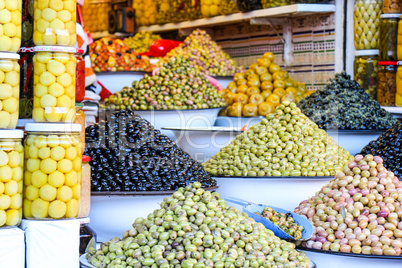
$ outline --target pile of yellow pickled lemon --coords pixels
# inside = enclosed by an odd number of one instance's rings
[[[294,81],[286,71],[282,71],[278,65],[274,63],[274,55],[270,52],[265,54],[254,64],[250,65],[248,70],[244,73],[238,73],[234,75],[234,80],[228,84],[224,97],[228,105],[228,107],[221,110],[219,115],[223,116],[246,117],[259,116],[264,116],[275,111],[276,107],[281,104],[285,99],[296,103],[304,97],[312,93],[307,91],[305,85]]]
[[[24,216],[28,218],[32,217],[37,218],[45,218],[49,217],[57,219],[62,217],[69,218],[77,217],[80,207],[79,203],[80,195],[81,166],[82,162],[81,148],[79,140],[65,135],[52,135],[48,136],[38,135],[30,135],[25,141],[25,151],[26,167],[24,175],[24,185],[25,189],[23,209]]]

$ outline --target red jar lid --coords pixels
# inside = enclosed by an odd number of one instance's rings
[[[397,61],[380,61],[379,60],[378,65],[397,65]]]
[[[82,162],[90,162],[91,161],[91,157],[86,155],[83,155],[82,158]]]

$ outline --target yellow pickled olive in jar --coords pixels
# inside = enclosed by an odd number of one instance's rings
[[[33,40],[36,46],[40,46],[44,45],[51,46],[57,45],[64,46],[74,46],[76,42],[76,0],[34,0],[34,27]]]
[[[397,69],[397,62],[391,61],[379,61],[378,65],[379,65],[378,79],[377,92],[377,100],[381,106],[395,106],[396,83]]]
[[[78,134],[81,130],[81,125],[77,124],[28,123],[25,127],[28,135],[24,142],[25,146],[24,198],[23,203],[24,218],[35,219],[51,218],[55,219],[68,218],[76,218],[80,210],[82,157],[81,148],[81,141]]]
[[[233,0],[221,0],[220,10],[220,14],[223,15],[227,15],[239,12],[238,5],[237,1]]]
[[[395,102],[395,106],[400,107],[402,107],[402,61],[399,61],[398,64],[396,79],[396,87]]]
[[[24,149],[21,142],[24,135],[24,132],[20,130],[0,130],[0,226],[16,226],[20,224],[22,216],[22,206],[23,184],[24,151]]]
[[[22,9],[22,0],[2,0],[0,3],[0,51],[9,52],[17,52],[21,45],[21,39]]]
[[[221,0],[201,0],[201,12],[204,18],[212,17],[215,16],[219,15],[219,10],[221,7]]]
[[[374,99],[376,99],[377,95],[377,86],[378,64],[378,56],[379,50],[355,50],[354,71],[354,78],[365,91],[368,95]]]
[[[18,59],[21,57],[16,53],[5,53],[0,52],[0,129],[14,129],[16,128],[19,116],[20,83],[20,66],[18,63]]]
[[[75,118],[76,66],[76,59],[75,55],[76,49],[73,47],[54,47],[40,46],[35,48],[35,55],[33,59],[34,69],[34,105],[32,117],[35,122],[74,122]]]
[[[292,1],[288,0],[261,0],[261,4],[264,9],[267,8],[277,7],[282,6],[290,5]]]
[[[401,61],[402,59],[402,21],[401,19],[398,23],[398,28],[397,45],[397,57],[398,61]]]
[[[378,49],[379,45],[380,37],[380,15],[382,14],[383,0],[356,0],[354,6],[354,42],[356,50]]]
[[[383,14],[379,17],[381,18],[380,23],[380,29],[379,60],[384,61],[397,61],[397,45],[398,29],[398,25],[400,14]]]
[[[400,0],[384,0],[383,3],[383,12],[384,14],[393,13],[401,13],[402,11],[402,1]]]

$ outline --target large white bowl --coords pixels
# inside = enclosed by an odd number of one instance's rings
[[[113,94],[121,90],[125,87],[132,87],[132,82],[141,80],[147,72],[100,72],[95,74],[100,83],[102,83],[104,87],[105,87]]]
[[[219,152],[220,149],[228,144],[238,135],[242,132],[239,128],[210,127],[201,127],[179,128],[169,127],[167,128],[162,128],[165,130],[170,130],[174,133],[176,140],[177,144],[194,159],[199,162],[204,162],[211,158],[214,155]]]
[[[353,155],[358,154],[370,141],[375,140],[385,131],[380,131],[358,130],[327,130],[328,135],[331,136],[338,145],[344,148],[348,151]]]
[[[224,127],[242,128],[245,124],[249,127],[258,123],[264,118],[266,118],[264,116],[250,117],[236,117],[222,116],[218,116],[215,122],[215,126]]]

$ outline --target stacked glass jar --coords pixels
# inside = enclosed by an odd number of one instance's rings
[[[354,78],[366,92],[368,94],[375,100],[377,96],[377,84],[378,64],[378,60],[379,50],[376,49],[372,50],[355,50],[354,73]]]

